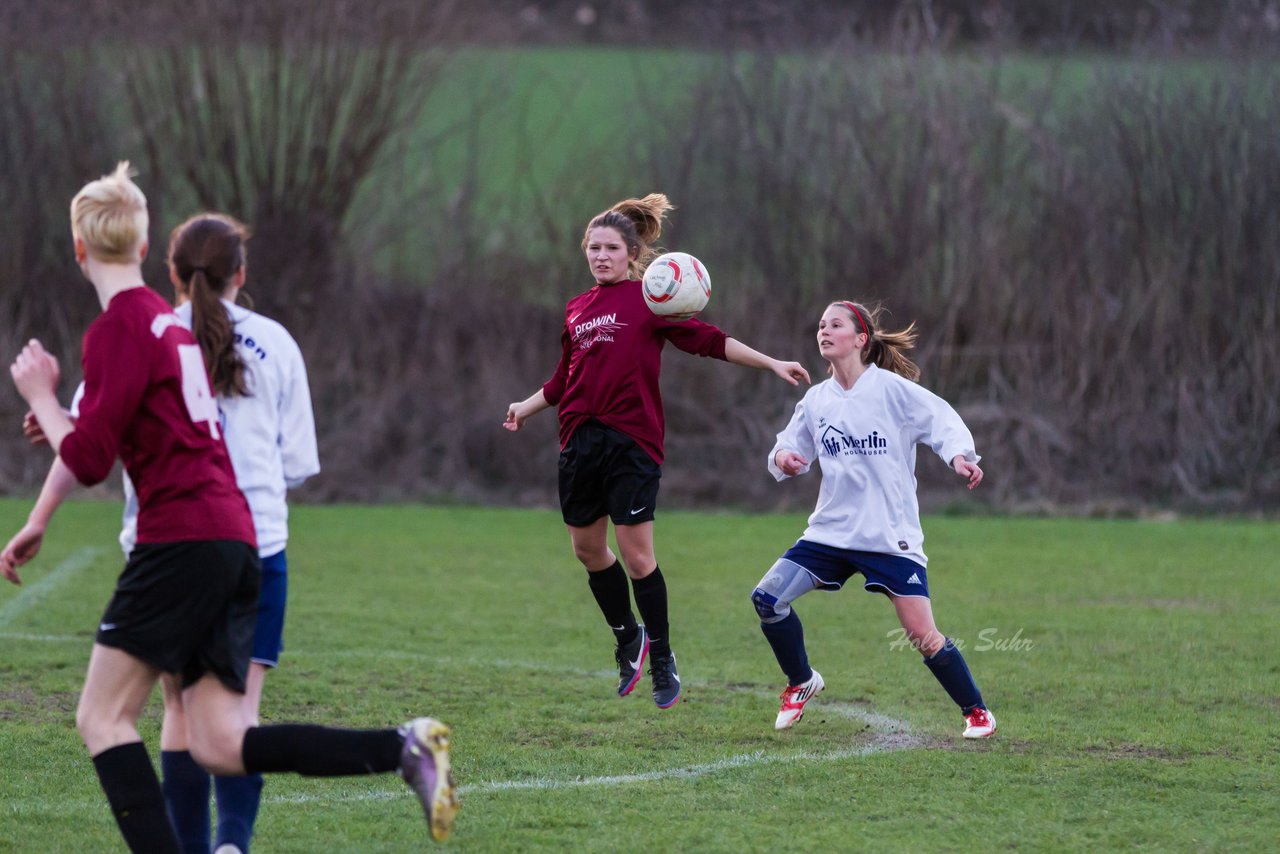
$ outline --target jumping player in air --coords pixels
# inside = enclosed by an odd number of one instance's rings
[[[770,371],[794,386],[810,378],[800,363],[780,361],[751,349],[708,323],[696,319],[674,321],[655,315],[644,303],[640,282],[671,206],[664,194],[651,194],[641,199],[627,199],[594,217],[587,225],[581,246],[596,285],[566,303],[561,357],[552,377],[527,399],[509,405],[504,427],[519,431],[527,418],[551,406],[559,406],[559,498],[575,555],[587,570],[590,589],[615,638],[619,696],[629,695],[639,680],[645,658],[649,655],[654,702],[663,709],[678,701],[682,689],[669,637],[667,587],[654,553],[653,529],[663,454],[664,420],[659,381],[662,348],[669,342],[685,352]],[[608,547],[608,521],[612,520],[622,560]],[[631,607],[632,590],[644,625],[638,625]]]
[[[418,796],[435,839],[447,838],[458,806],[449,760],[449,728],[432,718],[418,718],[397,729],[349,730],[312,725],[259,726],[247,715],[245,697],[261,577],[255,530],[248,505],[237,485],[198,342],[164,300],[144,284],[140,265],[148,249],[146,200],[122,162],[113,174],[85,185],[70,204],[75,258],[96,292],[104,311],[85,332],[82,361],[86,389],[74,425],[56,402],[59,364],[33,339],[9,368],[17,389],[30,407],[42,433],[59,458],[27,522],[0,552],[0,574],[19,584],[17,568],[37,556],[51,513],[71,487],[66,474],[89,486],[104,480],[118,455],[138,492],[137,542],[100,621],[75,719],[124,840],[133,852],[179,852],[181,847],[166,812],[163,792],[135,724],[161,672],[181,674],[188,748],[205,771],[226,776],[291,771],[315,777],[398,771]]]
[[[914,324],[895,333],[878,329],[881,310],[842,301],[829,304],[818,324],[817,341],[820,354],[829,364],[831,377],[808,390],[768,456],[768,468],[777,480],[804,474],[816,459],[823,474],[817,505],[801,538],[776,561],[751,594],[763,631],[788,682],[774,728],[787,730],[801,719],[807,702],[826,687],[820,674],[809,665],[801,622],[791,603],[811,590],[838,590],[852,575],[862,574],[866,591],[885,594],[893,605],[907,637],[964,716],[966,739],[991,736],[997,729],[959,649],[937,629],[932,613],[914,473],[916,444],[926,444],[974,489],[983,478],[971,433],[951,405],[917,384],[919,368],[903,354],[915,344]]]

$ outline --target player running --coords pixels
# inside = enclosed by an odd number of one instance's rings
[[[318,777],[398,771],[421,800],[434,838],[447,838],[458,806],[449,760],[449,729],[433,718],[419,718],[398,729],[356,731],[309,725],[259,726],[245,714],[244,697],[259,593],[260,565],[250,508],[236,484],[198,342],[159,295],[145,286],[140,265],[148,249],[146,200],[122,162],[113,174],[85,185],[70,204],[75,258],[96,292],[104,311],[85,332],[82,361],[86,391],[74,425],[56,402],[59,364],[35,339],[28,343],[9,370],[58,460],[28,521],[0,553],[0,574],[18,584],[17,567],[37,556],[51,513],[71,487],[67,475],[89,486],[105,479],[119,455],[138,493],[137,543],[100,621],[75,719],[124,840],[133,852],[179,852],[179,843],[167,815],[163,792],[135,724],[161,672],[180,674],[191,755],[210,773],[231,776],[287,770]]]
[[[245,715],[256,722],[266,670],[277,667],[281,652],[287,592],[287,492],[320,471],[314,422],[305,366],[298,344],[282,325],[235,303],[246,281],[246,227],[222,214],[201,214],[179,225],[171,234],[167,258],[170,277],[180,302],[176,312],[183,325],[192,329],[207,365],[237,483],[248,502],[255,526],[262,575],[251,660],[246,682]],[[218,812],[213,854],[247,854],[263,786],[262,774],[212,777],[194,761],[188,748],[180,681],[176,676],[162,676],[165,699],[161,741],[162,784],[171,817],[186,854],[209,852],[210,841],[209,793],[212,783]],[[122,543],[127,556],[134,548],[129,536],[136,526],[136,503],[128,488]]]

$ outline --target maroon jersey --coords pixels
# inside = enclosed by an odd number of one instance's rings
[[[552,377],[541,389],[549,405],[558,405],[560,442],[562,449],[580,424],[593,418],[629,436],[659,464],[663,461],[664,416],[659,384],[662,348],[668,340],[684,352],[724,359],[727,335],[716,327],[696,319],[674,322],[655,315],[644,302],[640,281],[628,280],[608,285],[599,285],[567,302],[560,360]]]
[[[167,302],[147,287],[137,287],[117,293],[84,334],[82,362],[85,390],[73,432],[65,437],[58,453],[79,482],[90,486],[106,479],[118,455],[135,487],[139,502],[138,543],[158,543],[199,540],[235,540],[257,546],[249,505],[238,488],[221,432],[219,414],[199,347]]]

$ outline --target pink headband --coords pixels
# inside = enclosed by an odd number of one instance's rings
[[[841,301],[841,304],[849,309],[858,319],[869,340],[870,334],[864,319],[854,304],[848,301]]]

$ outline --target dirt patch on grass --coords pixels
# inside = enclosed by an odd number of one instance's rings
[[[79,694],[71,692],[56,692],[49,694],[39,694],[28,688],[0,690],[0,721],[16,721],[34,724],[60,724],[73,721]]]

